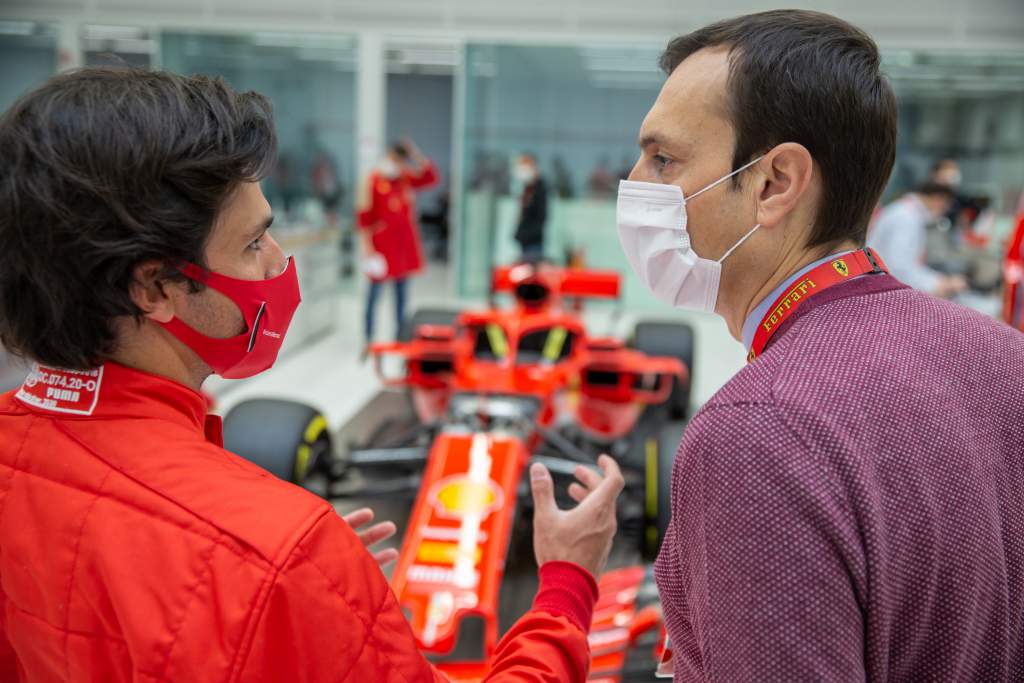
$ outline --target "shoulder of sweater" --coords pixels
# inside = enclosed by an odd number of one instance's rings
[[[1013,359],[1024,361],[1024,336],[1001,322],[971,309],[910,289],[899,289],[836,300],[809,311],[794,322],[759,359],[743,368],[713,395],[697,415],[725,406],[769,404],[784,412],[811,408],[828,410],[812,403],[824,397],[865,398],[884,379],[908,362],[942,365],[942,354],[970,354],[985,357],[1003,357],[1012,364]]]

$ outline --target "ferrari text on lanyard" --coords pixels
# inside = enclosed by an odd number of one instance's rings
[[[865,248],[832,259],[814,268],[805,274],[773,303],[757,328],[748,357],[748,362],[761,355],[768,342],[779,328],[801,304],[811,297],[824,291],[830,287],[861,275],[887,273],[887,269],[877,253],[870,249]]]

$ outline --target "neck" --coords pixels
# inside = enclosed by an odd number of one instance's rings
[[[743,324],[755,308],[772,292],[794,274],[806,266],[831,254],[853,250],[859,247],[851,240],[845,240],[839,243],[792,250],[781,259],[759,286],[755,284],[748,289],[747,293],[739,296],[738,306],[730,306],[728,311],[721,312],[727,323],[730,334],[738,341],[742,341]]]
[[[198,392],[206,378],[211,374],[202,362],[183,344],[155,325],[147,321],[137,323],[130,319],[118,320],[118,344],[115,352],[109,356],[111,360],[125,366],[170,379]]]

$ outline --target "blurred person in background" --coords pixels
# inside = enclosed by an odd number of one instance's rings
[[[20,389],[0,397],[0,681],[363,682],[417,683],[446,681],[423,655],[380,566],[395,559],[398,551],[373,549],[396,530],[390,522],[373,525],[369,508],[340,517],[329,502],[223,449],[221,419],[210,413],[200,385],[212,374],[234,379],[255,376],[273,365],[300,299],[296,266],[269,232],[273,216],[259,184],[272,167],[277,141],[268,99],[254,92],[236,93],[221,80],[123,68],[92,69],[60,74],[20,99],[0,120],[0,339],[6,348],[35,363]],[[489,663],[487,682],[584,683],[590,663],[587,636],[597,595],[596,578],[606,563],[616,527],[616,498],[624,483],[615,461],[604,455],[598,462],[604,473],[582,468],[568,494],[579,504],[565,511],[556,506],[551,475],[540,463],[529,470],[535,503],[534,551],[539,567],[539,589],[531,609],[504,635]]]
[[[939,221],[939,227],[943,229],[953,229],[952,239],[956,239],[956,235],[963,229],[971,226],[962,224],[966,221],[962,211],[969,206],[969,202],[961,195],[961,188],[963,180],[962,170],[957,160],[952,158],[944,158],[935,162],[930,170],[928,180],[932,183],[949,187],[952,192],[952,197],[949,206],[944,214],[946,221]]]
[[[521,187],[519,219],[514,237],[520,246],[523,260],[530,260],[542,257],[544,252],[544,237],[548,211],[548,192],[546,182],[539,172],[535,156],[529,153],[522,153],[517,158],[514,170],[515,179]]]
[[[557,196],[562,199],[570,199],[574,197],[575,193],[572,176],[567,165],[561,155],[555,155],[552,160],[553,178],[555,192]]]
[[[943,218],[954,200],[954,192],[950,186],[929,181],[914,191],[893,202],[883,209],[868,235],[867,244],[881,255],[895,278],[914,288],[941,298],[951,298],[967,289],[967,282],[962,275],[946,275],[927,266],[927,232],[928,226]]]
[[[292,157],[282,152],[276,159],[272,176],[270,180],[274,190],[275,198],[281,202],[282,215],[285,220],[290,220],[294,213],[297,201],[300,195]]]
[[[628,156],[624,156],[620,164],[619,169],[616,174],[618,180],[627,180],[632,172],[633,162]]]
[[[617,212],[618,234],[630,266],[652,294],[670,306],[718,314],[748,352],[749,363],[708,400],[687,424],[671,475],[671,519],[654,568],[677,680],[686,683],[920,683],[1015,683],[1024,680],[1024,373],[1011,369],[1024,368],[1024,336],[986,315],[912,289],[887,273],[884,261],[864,245],[869,219],[890,176],[897,148],[897,98],[883,73],[878,47],[867,33],[834,16],[805,10],[780,10],[726,19],[671,40],[660,59],[667,79],[638,132],[641,153],[629,180],[620,183]]]
[[[958,162],[954,159],[950,158],[944,158],[936,162],[932,167],[929,176],[930,181],[949,187],[955,192],[959,189],[962,183],[962,172]]]
[[[438,182],[439,176],[433,163],[422,154],[413,141],[407,139],[391,145],[377,167],[367,178],[361,191],[360,204],[357,208],[357,223],[362,232],[364,271],[370,281],[368,289],[365,314],[365,339],[368,346],[374,339],[376,305],[383,283],[394,282],[396,335],[405,320],[407,296],[407,279],[421,271],[424,266],[421,238],[417,217],[415,193],[433,186]]]
[[[322,149],[318,153],[311,167],[311,185],[314,197],[320,202],[325,215],[327,228],[335,228],[338,224],[338,211],[344,196],[344,188],[341,183],[336,162],[326,149]]]
[[[605,199],[614,195],[618,178],[613,174],[607,157],[602,157],[590,174],[587,185],[588,191],[588,196],[592,198]]]

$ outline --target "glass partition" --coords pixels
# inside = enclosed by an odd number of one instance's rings
[[[1024,185],[1024,53],[890,51],[884,54],[885,66],[899,98],[900,132],[897,162],[890,185],[890,195],[907,190],[926,177],[932,164],[941,158],[953,158],[959,162],[963,175],[962,193],[973,198],[984,198],[995,211],[1006,213],[1013,211]]]
[[[83,64],[87,66],[100,65],[129,65],[142,68],[152,67],[157,53],[157,41],[153,39],[149,30],[139,27],[129,26],[93,24],[82,27],[81,34],[81,44]]]
[[[619,178],[627,176],[636,158],[636,138],[640,123],[660,89],[662,77],[656,66],[658,50],[612,45],[589,45],[576,47],[477,45],[467,45],[465,100],[464,181],[459,246],[459,291],[466,295],[478,295],[486,291],[491,266],[515,261],[520,251],[513,237],[519,213],[519,189],[512,170],[516,155],[527,152],[535,156],[549,194],[549,215],[545,231],[544,254],[551,259],[563,263],[569,256],[592,267],[628,271],[615,234],[615,195]],[[644,299],[638,281],[626,280],[626,300]]]
[[[41,84],[56,72],[58,61],[57,36],[55,30],[49,25],[26,21],[5,21],[0,21],[0,62],[3,66],[3,76],[0,80],[0,112],[4,111],[12,105],[19,96]]]
[[[221,76],[236,89],[257,91],[269,97],[273,104],[279,142],[278,165],[264,188],[282,224],[334,225],[351,214],[355,155],[354,136],[356,52],[354,38],[347,36],[266,32],[239,34],[216,34],[196,32],[166,32],[161,35],[161,55],[163,68],[183,74],[198,73]]]
[[[541,46],[469,44],[464,75],[464,115],[462,209],[458,230],[458,289],[464,295],[479,295],[487,290],[490,266],[516,260],[520,250],[513,237],[519,214],[519,192],[511,169],[516,154],[526,151],[536,155],[551,198],[543,253],[550,259],[564,263],[569,257],[593,267],[612,268],[624,273],[626,307],[632,310],[658,307],[627,267],[615,233],[615,191],[618,179],[627,174],[637,155],[636,134],[665,77],[656,68],[660,45],[645,49],[617,45]],[[1024,53],[887,50],[883,63],[898,96],[900,128],[896,166],[884,198],[887,202],[925,179],[932,164],[945,156],[959,160],[963,173],[962,193],[985,209],[992,233],[991,249],[997,252],[1024,185]]]

